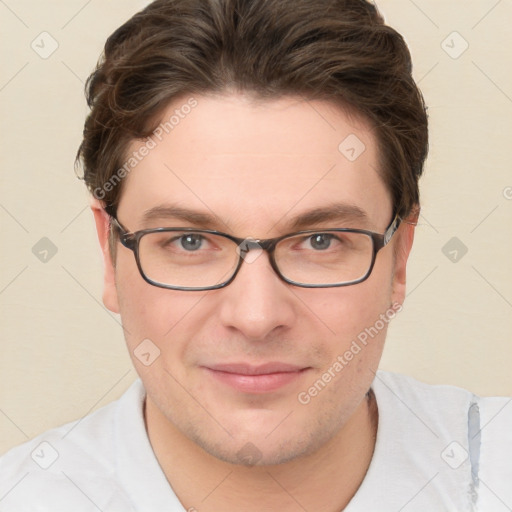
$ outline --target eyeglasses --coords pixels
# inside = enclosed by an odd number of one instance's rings
[[[162,288],[186,291],[219,289],[231,283],[240,269],[243,262],[252,263],[264,250],[268,253],[271,266],[278,276],[285,282],[295,286],[310,288],[342,287],[359,283],[370,277],[378,251],[387,245],[400,225],[400,220],[397,214],[383,235],[366,230],[345,228],[305,230],[270,239],[239,238],[217,231],[191,228],[169,227],[149,229],[131,232],[125,229],[115,216],[111,215],[112,225],[119,233],[121,245],[133,251],[140,274],[150,284]]]

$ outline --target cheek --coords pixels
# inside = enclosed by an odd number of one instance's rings
[[[345,287],[323,289],[301,294],[301,299],[328,329],[332,335],[331,339],[345,342],[355,337],[366,328],[371,327],[381,315],[385,313],[391,307],[392,299],[392,280],[391,263],[383,260],[375,264],[374,270],[368,279],[361,283]]]
[[[323,323],[327,324],[332,334],[323,339],[323,364],[315,372],[297,396],[299,403],[306,405],[309,412],[330,417],[333,421],[337,421],[355,409],[371,385],[380,362],[389,323],[396,314],[396,310],[390,307],[391,281],[389,275],[375,278],[353,286],[330,291],[329,295],[316,305],[321,313]]]
[[[323,325],[327,327],[321,348],[323,365],[315,377],[320,378],[327,370],[326,380],[332,379],[334,384],[328,393],[324,393],[324,399],[346,393],[351,386],[361,381],[363,388],[371,383],[373,376],[370,370],[376,371],[382,352],[389,321],[397,314],[392,308],[392,252],[388,254],[380,254],[381,258],[377,258],[372,274],[366,281],[352,286],[312,291],[321,293],[316,295],[310,291],[308,297],[303,291],[301,298]]]
[[[120,312],[126,341],[131,355],[144,340],[150,340],[159,350],[163,356],[170,352],[175,355],[181,352],[187,341],[184,336],[192,337],[196,322],[191,322],[194,310],[201,300],[205,292],[186,292],[166,289],[153,286],[146,282],[140,275],[135,263],[126,258],[119,258],[118,267],[116,273],[116,285]],[[137,366],[140,361],[134,360]]]

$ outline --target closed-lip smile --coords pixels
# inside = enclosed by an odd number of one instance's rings
[[[303,372],[309,369],[308,367],[281,362],[269,362],[257,365],[241,362],[234,363],[214,364],[202,367],[217,380],[232,387],[238,391],[248,393],[266,393],[274,391],[300,378]]]

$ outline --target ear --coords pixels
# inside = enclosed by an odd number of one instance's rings
[[[399,229],[395,236],[396,237],[394,241],[395,245],[394,249],[395,253],[394,270],[392,288],[392,303],[404,304],[406,290],[406,268],[409,255],[413,245],[415,228],[416,227],[420,211],[418,206],[407,218],[403,220]]]
[[[91,209],[93,213],[95,221],[98,238],[102,253],[104,265],[104,278],[103,301],[104,305],[111,311],[115,313],[119,313],[119,306],[116,286],[115,281],[115,267],[110,250],[109,242],[110,226],[110,220],[108,215],[105,211],[101,202],[94,198],[91,200]]]

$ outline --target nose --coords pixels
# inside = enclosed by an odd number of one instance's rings
[[[220,312],[220,318],[224,327],[237,330],[247,338],[255,341],[263,340],[276,330],[284,330],[292,326],[296,319],[296,309],[293,302],[294,297],[288,288],[289,286],[280,279],[271,267],[268,254],[262,251],[254,260],[253,251],[249,251],[236,277],[226,288],[222,289],[222,302]]]

